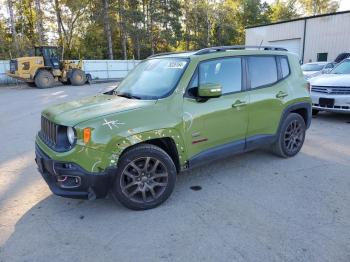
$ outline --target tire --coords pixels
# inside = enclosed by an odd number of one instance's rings
[[[76,86],[80,86],[85,84],[86,82],[86,76],[84,72],[82,70],[78,69],[74,69],[69,79],[72,85]]]
[[[301,149],[303,145],[305,139],[306,129],[306,125],[304,120],[300,114],[294,113],[290,113],[285,119],[282,124],[278,137],[277,141],[273,144],[273,152],[277,155],[284,158],[292,157],[296,155]]]
[[[315,109],[312,109],[312,115],[315,116],[319,113],[319,110]]]
[[[113,197],[126,207],[135,210],[144,210],[154,208],[163,203],[171,194],[175,185],[177,173],[175,165],[170,156],[163,150],[156,146],[148,144],[141,144],[125,152],[122,156],[119,162],[117,171],[112,188],[112,193]]]
[[[36,87],[42,89],[49,88],[53,87],[54,83],[54,78],[52,74],[49,71],[45,70],[40,70],[37,74],[35,78],[35,83]]]

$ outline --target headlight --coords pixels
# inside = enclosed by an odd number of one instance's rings
[[[75,133],[74,128],[70,127],[67,127],[67,137],[70,144],[71,144],[72,146],[75,141]]]

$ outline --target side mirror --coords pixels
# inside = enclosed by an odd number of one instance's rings
[[[207,83],[205,84],[201,84],[198,88],[198,96],[201,98],[216,98],[221,96],[222,94],[222,89],[220,84],[217,84]]]

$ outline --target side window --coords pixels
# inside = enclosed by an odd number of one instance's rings
[[[273,84],[273,83],[277,82],[278,77],[277,70],[276,58],[273,56],[250,56],[252,57],[248,57],[249,76],[251,84],[251,88],[253,89],[267,85]]]
[[[281,57],[280,60],[281,65],[282,77],[283,78],[287,77],[289,75],[290,71],[289,65],[287,57]]]
[[[242,83],[242,67],[241,58],[225,58],[221,59],[218,59],[200,63],[199,68],[199,84],[204,84],[209,83],[220,84],[222,88],[222,94],[226,94],[228,93],[241,91]]]

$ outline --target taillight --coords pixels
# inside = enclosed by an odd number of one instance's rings
[[[309,93],[311,93],[311,85],[308,81],[307,83],[306,88]]]

